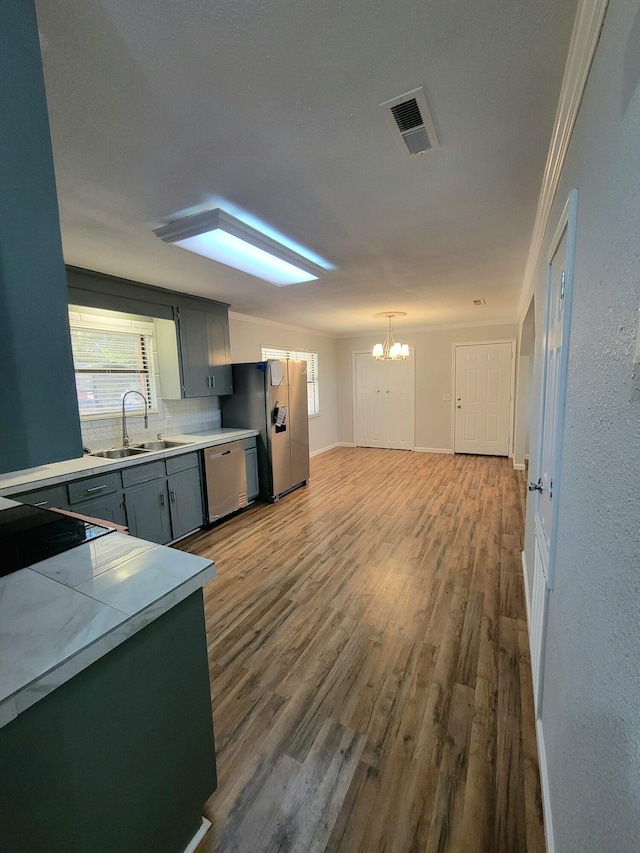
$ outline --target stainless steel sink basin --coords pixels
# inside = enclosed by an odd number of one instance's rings
[[[160,439],[136,445],[136,448],[149,451],[156,451],[178,447],[187,446],[190,442],[175,441]]]
[[[115,448],[101,451],[97,451],[90,454],[92,456],[113,459],[119,459],[141,454],[145,453],[146,449],[142,447],[124,447],[120,448]]]

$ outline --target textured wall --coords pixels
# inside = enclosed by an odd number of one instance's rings
[[[639,316],[640,281],[640,0],[612,0],[583,100],[541,257],[545,259],[550,240],[571,187],[578,187],[577,246],[561,488],[555,587],[550,599],[542,720],[548,767],[555,840],[557,853],[629,853],[640,849],[640,368],[632,363]],[[529,506],[526,547],[528,567],[533,567],[531,510]],[[543,306],[544,261],[538,267],[536,304]],[[532,479],[537,475],[537,424],[532,437]],[[538,308],[535,321],[540,344],[543,316]],[[536,361],[536,397],[539,392],[540,345]]]

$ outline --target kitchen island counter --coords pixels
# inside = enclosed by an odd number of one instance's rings
[[[204,804],[216,788],[216,768],[202,586],[215,575],[211,561],[113,531],[0,578],[0,814],[0,849],[20,853],[43,850],[53,853],[116,853],[133,850],[177,853],[202,833]],[[0,516],[17,503],[0,497]]]
[[[20,713],[120,644],[198,589],[215,575],[215,567],[211,561],[115,532],[8,575],[0,579],[0,726],[6,725]],[[0,497],[0,512],[17,503]]]

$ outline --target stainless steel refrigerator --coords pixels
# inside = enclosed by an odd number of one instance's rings
[[[307,482],[309,477],[309,449],[307,393],[307,364],[301,361],[282,360],[258,362],[232,365],[233,395],[220,398],[223,427],[234,427],[260,430],[257,441],[260,499],[275,501],[283,494]]]

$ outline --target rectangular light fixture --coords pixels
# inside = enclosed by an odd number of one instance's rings
[[[278,286],[285,286],[315,280],[322,273],[323,268],[221,209],[217,208],[176,220],[153,231],[164,242],[175,244],[185,249],[260,278]]]

